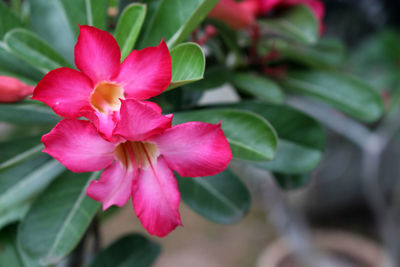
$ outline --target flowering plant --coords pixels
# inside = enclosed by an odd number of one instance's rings
[[[123,237],[107,248],[88,248],[89,240],[99,243],[98,227],[130,200],[144,235],[171,236],[186,232],[180,210],[180,199],[198,214],[215,223],[230,224],[240,221],[249,211],[251,199],[247,177],[239,177],[241,166],[267,170],[283,189],[298,188],[308,183],[311,173],[319,164],[323,156],[325,133],[319,122],[322,118],[303,106],[323,105],[332,107],[336,113],[367,123],[377,121],[384,112],[384,104],[378,92],[360,79],[341,73],[344,46],[339,40],[324,39],[324,6],[320,0],[242,0],[159,0],[127,1],[88,0],[58,1],[27,0],[23,1],[0,2],[0,199],[0,243],[11,251],[12,256],[0,254],[0,266],[46,266],[58,264],[66,258],[72,266],[76,260],[102,267],[110,258],[114,265],[122,264],[133,265],[142,260],[147,267],[158,257],[160,247],[155,238],[134,234]],[[234,99],[227,104],[224,97],[213,97],[213,88],[222,87]],[[84,259],[78,257],[86,251]]]

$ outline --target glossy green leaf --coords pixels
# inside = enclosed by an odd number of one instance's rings
[[[16,222],[24,218],[24,217],[27,213],[32,203],[32,199],[28,199],[28,200],[12,205],[3,210],[0,211],[0,229],[7,225],[11,223]],[[0,262],[1,264],[1,259]]]
[[[143,32],[142,37],[139,43],[139,48],[143,48],[149,46],[156,46],[164,37],[169,47],[173,47],[183,41],[201,22],[218,1],[219,0],[146,0],[142,1],[148,5],[148,13]]]
[[[284,174],[301,174],[313,170],[320,162],[322,158],[322,152],[325,142],[325,135],[321,126],[312,118],[292,108],[281,105],[268,104],[259,102],[244,102],[244,103],[229,105],[229,107],[248,110],[256,113],[268,119],[277,132],[279,139],[276,157],[272,161],[264,162],[255,162],[254,165],[261,168],[270,170]]]
[[[25,267],[23,266],[17,249],[16,240],[17,227],[15,224],[4,229],[0,232],[0,266],[8,267],[6,266],[15,267]]]
[[[237,222],[245,216],[249,210],[251,199],[249,191],[242,181],[238,178],[229,170],[226,170],[214,176],[191,178],[186,178],[178,177],[179,189],[183,201],[199,214],[212,221],[223,224],[229,224]]]
[[[22,163],[16,166],[0,170],[0,212],[6,210],[11,206],[25,201],[33,197],[41,191],[56,177],[66,169],[63,166],[55,160],[49,160],[48,155],[42,155]]]
[[[185,87],[185,89],[196,90],[203,91],[217,88],[222,86],[226,83],[231,80],[232,73],[231,70],[224,66],[220,66],[218,65],[216,66],[211,66],[206,68],[205,71],[204,75],[204,79],[198,81]]]
[[[251,112],[231,109],[205,109],[205,110],[182,112],[175,113],[173,123],[178,124],[190,121],[201,121],[214,124],[222,122],[221,126],[229,143],[234,157],[242,159],[260,161],[270,160],[274,158],[277,146],[277,137],[275,131],[268,121],[256,114]]]
[[[384,106],[383,101],[377,90],[361,80],[354,77],[334,72],[320,71],[297,71],[295,72],[290,72],[286,78],[282,79],[282,86],[296,93],[309,96],[322,101],[350,116],[365,122],[371,122],[375,121],[381,117],[384,111]]]
[[[67,61],[42,40],[33,33],[27,30],[23,29],[15,29],[5,34],[4,41],[9,49],[15,54],[25,61],[31,64],[31,65],[44,73],[46,73],[53,69],[58,68],[63,66],[68,67],[72,67]]]
[[[172,72],[172,76],[171,83],[167,89],[167,90],[171,89],[190,83],[197,81],[203,78],[205,66],[205,58],[202,50],[200,46],[194,43],[185,43],[177,46],[171,50]]]
[[[252,95],[259,99],[269,102],[282,103],[284,99],[284,94],[280,88],[278,84],[277,84],[272,80],[266,77],[259,76],[254,74],[246,73],[236,73],[232,75],[231,82],[238,90]]]
[[[42,78],[44,74],[40,71],[36,69],[20,59],[7,48],[6,44],[0,41],[0,70],[3,74],[16,77],[20,76],[28,78],[37,82]]]
[[[4,169],[9,168],[34,157],[37,155],[39,155],[44,148],[45,147],[41,144],[40,144],[33,147],[18,154],[14,157],[8,159],[3,162],[0,163],[0,170]],[[1,156],[1,151],[0,154]]]
[[[288,59],[292,61],[300,63],[310,67],[317,68],[322,68],[331,69],[335,68],[339,66],[344,62],[345,56],[344,52],[345,48],[343,43],[336,39],[322,39],[316,44],[311,46],[309,45],[296,44],[275,39],[271,41],[271,46],[278,50],[281,57]]]
[[[103,30],[106,30],[107,26],[107,14],[108,0],[85,0],[86,8],[87,24]],[[74,24],[74,20],[71,20],[72,24]]]
[[[126,7],[119,18],[117,26],[115,33],[115,37],[121,49],[121,60],[125,59],[129,54],[132,50],[135,44],[143,24],[146,13],[146,5],[134,3]]]
[[[314,44],[317,42],[319,35],[318,22],[316,18],[312,12],[309,8],[303,5],[298,5],[294,7],[289,9],[280,16],[272,18],[265,19],[261,19],[259,22],[263,30],[268,34],[272,34],[281,36],[289,39],[294,41],[306,44]]]
[[[37,135],[36,133],[32,135],[26,135],[18,136],[18,135],[14,138],[15,133],[11,132],[13,134],[13,138],[10,138],[0,142],[0,148],[1,146],[0,155],[0,166],[5,165],[4,162],[11,162],[14,157],[20,157],[21,153],[26,155],[28,150],[30,150],[33,152],[39,150],[41,145],[41,135]],[[21,127],[21,131],[26,131],[25,127]],[[37,152],[33,153],[34,154]]]
[[[12,29],[15,28],[23,27],[23,23],[22,22],[14,13],[11,9],[7,7],[7,6],[4,2],[0,1],[0,39],[2,39],[5,34]]]
[[[18,238],[21,249],[26,256],[42,265],[50,265],[58,262],[64,257],[70,253],[80,240],[88,227],[100,205],[100,204],[86,196],[86,189],[90,181],[99,175],[97,173],[91,174],[79,174],[67,172],[47,187],[45,191],[37,198],[20,226],[18,234]]]
[[[8,122],[13,124],[30,125],[51,125],[57,123],[61,118],[56,115],[52,110],[46,107],[33,104],[0,104],[0,121]]]
[[[129,267],[133,266],[138,267],[150,267],[160,253],[161,249],[160,245],[147,239],[143,236],[139,234],[130,234],[119,239],[112,244],[107,248],[99,253],[90,266],[91,267]]]

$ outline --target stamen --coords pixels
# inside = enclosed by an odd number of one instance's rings
[[[152,165],[159,155],[159,152],[156,145],[152,143],[146,142],[134,142],[128,141],[117,146],[115,152],[116,158],[128,169],[134,167],[142,168],[146,168]]]
[[[124,99],[124,93],[122,88],[117,84],[109,82],[100,82],[95,88],[92,93],[90,97],[90,102],[93,107],[97,110],[102,113],[107,113],[111,111],[115,111],[119,109],[121,105],[120,99]]]

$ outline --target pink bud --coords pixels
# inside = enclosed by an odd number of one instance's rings
[[[15,78],[8,76],[1,76],[0,74],[0,102],[6,103],[7,102],[16,102],[21,100],[32,94],[33,92],[34,87],[26,84],[22,82]]]

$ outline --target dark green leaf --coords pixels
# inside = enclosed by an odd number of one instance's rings
[[[268,34],[273,34],[281,36],[289,39],[294,41],[306,44],[313,44],[317,42],[319,35],[318,22],[316,18],[312,12],[309,8],[303,5],[298,5],[292,8],[291,8],[282,14],[278,17],[274,18],[263,19],[259,21],[262,28]]]
[[[383,101],[377,90],[361,80],[354,77],[334,72],[320,71],[298,71],[294,72],[289,72],[288,76],[282,80],[282,86],[296,93],[313,97],[326,103],[348,115],[366,122],[371,122],[375,121],[381,117],[384,111],[384,106]]]
[[[191,90],[202,90],[200,91],[212,89],[219,87],[220,87],[229,81],[230,81],[232,73],[227,67],[223,66],[210,66],[205,69],[204,79],[198,81],[185,87]]]
[[[9,224],[20,220],[24,218],[24,217],[28,211],[32,203],[32,199],[28,199],[28,200],[12,205],[3,210],[0,211],[0,229]],[[0,265],[1,263],[1,258],[0,260]]]
[[[4,41],[9,49],[15,54],[19,56],[22,59],[31,64],[31,65],[44,73],[46,73],[53,69],[58,68],[64,66],[68,67],[72,67],[65,59],[56,52],[48,45],[33,33],[27,30],[23,29],[15,29],[5,34]]]
[[[167,89],[167,90],[171,89],[190,83],[197,81],[203,78],[204,71],[205,67],[205,58],[202,50],[200,46],[194,43],[185,43],[177,46],[171,50],[172,72],[172,78],[171,83]]]
[[[0,104],[0,121],[8,122],[13,124],[30,125],[39,125],[37,124],[46,125],[51,125],[56,123],[61,119],[56,114],[46,107],[32,104]]]
[[[85,0],[86,5],[87,19],[87,24],[103,30],[106,30],[107,24],[107,14],[108,0]],[[73,24],[74,19],[73,21],[72,19],[72,24]],[[71,25],[74,27],[76,25]]]
[[[311,175],[307,173],[305,174],[292,175],[275,173],[274,176],[279,185],[284,189],[290,190],[291,189],[297,189],[307,185],[311,179]]]
[[[232,77],[232,83],[238,90],[252,95],[262,100],[269,102],[282,103],[284,99],[284,95],[282,91],[278,85],[273,81],[271,79],[253,74],[247,73],[235,73]]]
[[[268,104],[257,102],[245,102],[239,104],[229,105],[229,107],[248,110],[256,113],[268,119],[277,132],[279,139],[276,157],[271,161],[253,163],[258,167],[281,173],[290,174],[300,174],[311,171],[320,163],[322,156],[322,152],[325,141],[325,135],[321,126],[312,118],[290,107],[279,105]]]
[[[4,2],[0,1],[0,39],[2,39],[5,34],[10,30],[14,28],[24,27],[21,21],[7,6]]]
[[[43,77],[43,73],[36,69],[20,59],[8,49],[5,43],[0,42],[0,70],[3,74],[16,77],[21,76],[26,77],[37,82]]]
[[[277,146],[277,139],[275,131],[268,121],[264,119],[260,116],[251,112],[231,109],[209,109],[205,110],[180,112],[174,114],[174,124],[177,124],[190,121],[201,121],[215,124],[222,121],[221,126],[229,143],[234,157],[249,160],[263,161],[273,159],[275,155]]]
[[[0,232],[0,266],[9,267],[7,266],[14,267],[23,267],[20,257],[17,250],[16,241],[16,237],[17,227],[15,224],[4,229]]]
[[[143,22],[146,14],[146,5],[134,3],[126,7],[122,13],[118,21],[117,27],[115,33],[115,37],[121,49],[121,60],[125,59],[129,54],[133,48],[136,42],[138,36],[142,27]]]
[[[91,267],[129,267],[133,266],[138,267],[150,267],[160,253],[161,248],[158,244],[147,239],[143,236],[139,234],[132,234],[123,237],[116,241],[107,248],[99,253],[90,266]]]
[[[173,47],[183,41],[201,22],[218,1],[219,0],[144,0],[148,7],[148,13],[143,32],[142,37],[139,43],[140,48],[157,45],[164,37],[169,47]]]
[[[179,187],[183,201],[187,204],[194,210],[206,218],[217,223],[226,224],[235,223],[244,217],[248,212],[251,200],[249,192],[247,188],[240,179],[235,176],[231,171],[227,170],[214,176],[207,177],[187,178],[178,177]]]
[[[79,174],[67,172],[50,184],[44,192],[36,199],[22,223],[18,233],[18,240],[21,250],[28,258],[32,259],[42,265],[50,265],[58,262],[64,257],[70,253],[80,240],[88,227],[100,205],[86,196],[86,189],[90,181],[96,177],[99,173],[89,174]]]

